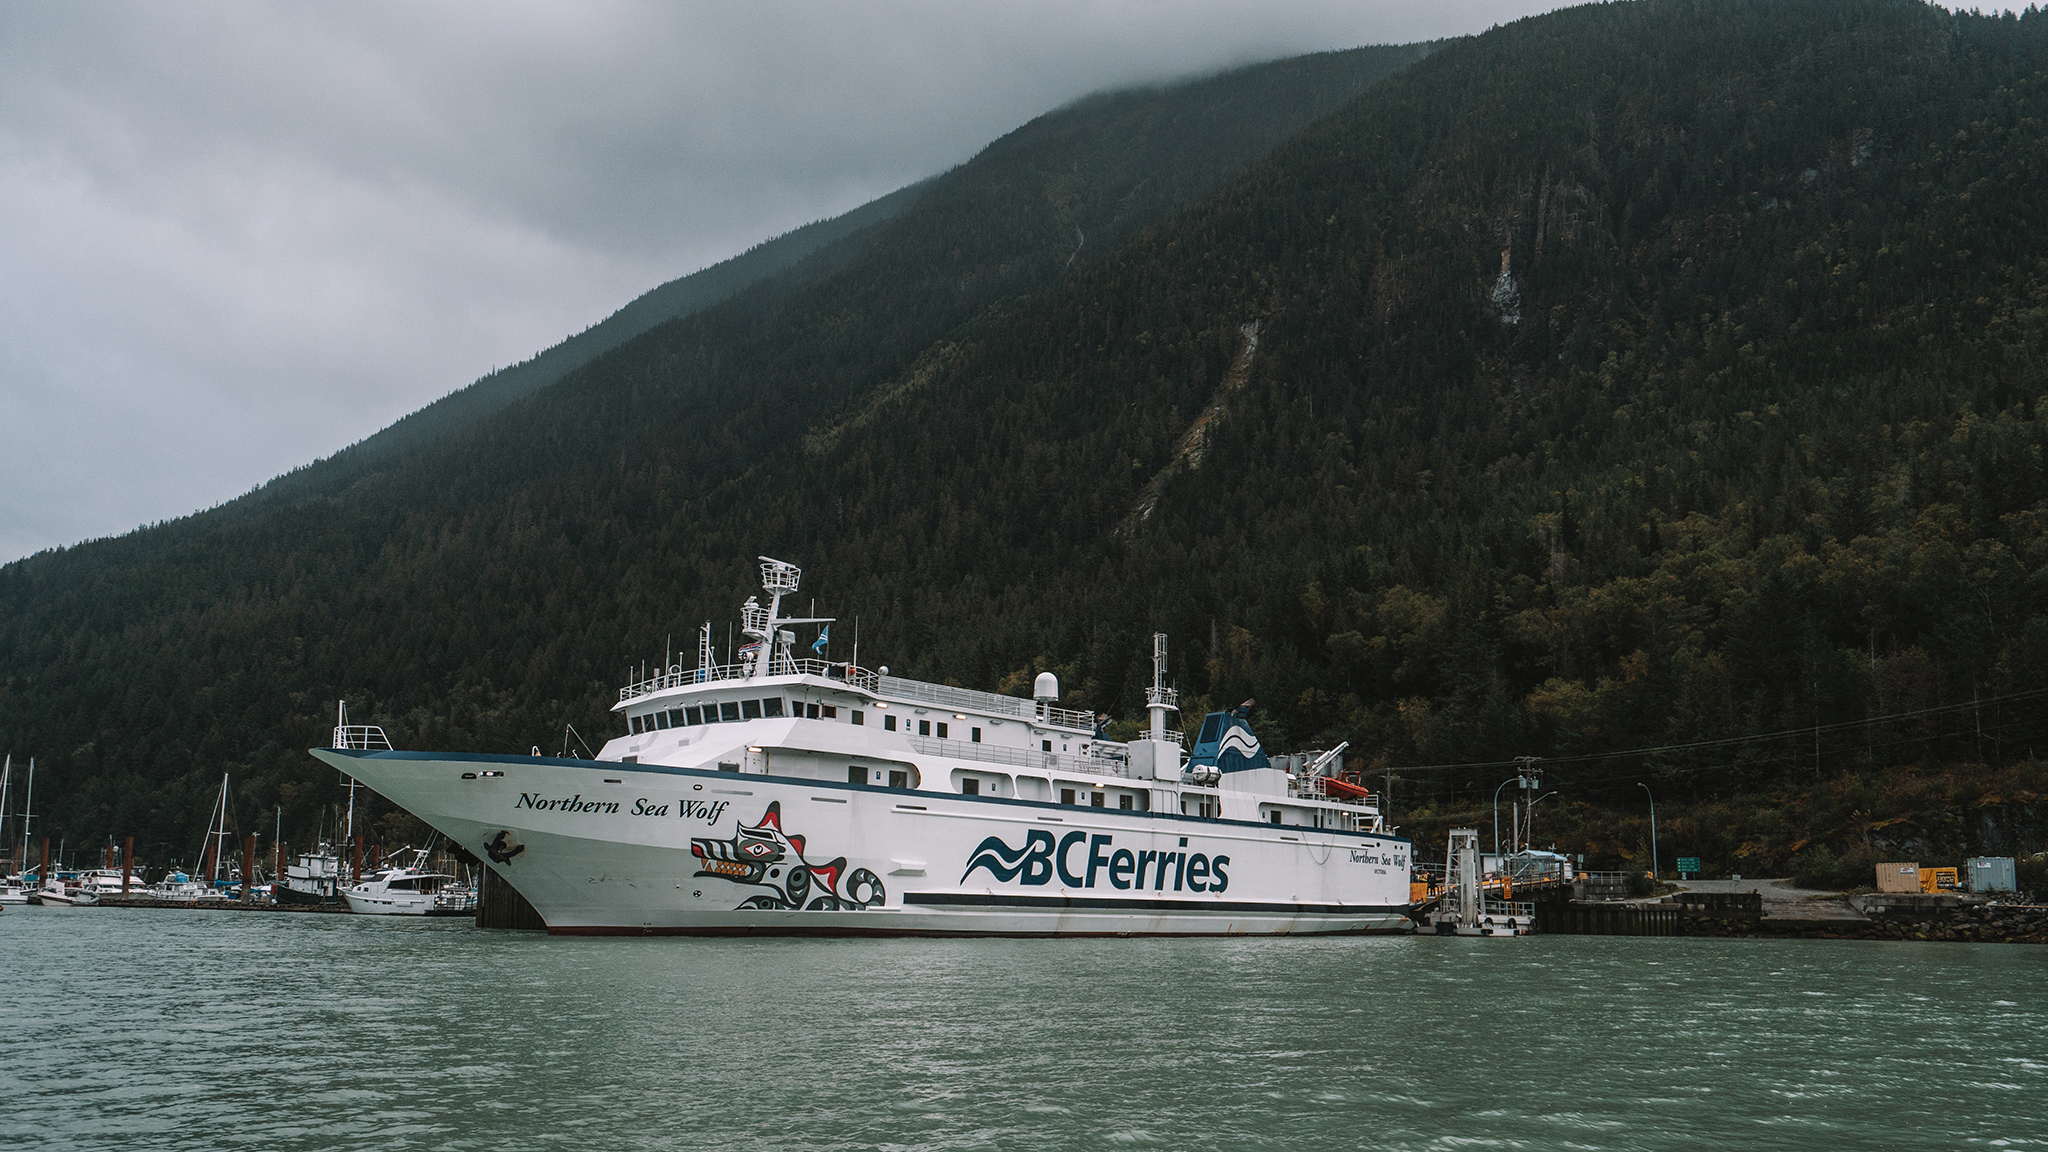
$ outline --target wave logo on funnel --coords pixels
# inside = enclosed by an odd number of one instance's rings
[[[1190,757],[1190,766],[1194,768],[1215,768],[1223,772],[1229,772],[1270,767],[1270,763],[1246,717],[1250,709],[1248,704],[1232,711],[1211,713],[1206,717]]]

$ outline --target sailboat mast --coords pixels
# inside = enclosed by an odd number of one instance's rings
[[[26,795],[22,817],[22,872],[26,873],[29,851],[30,831],[32,820],[33,788],[35,761],[31,756],[29,767]]]

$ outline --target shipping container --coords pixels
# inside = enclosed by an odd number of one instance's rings
[[[1917,893],[1921,892],[1920,871],[1917,862],[1893,862],[1876,864],[1876,886],[1880,892],[1895,893]]]
[[[1979,857],[1967,860],[1964,865],[1965,883],[1969,891],[1974,893],[2013,892],[2017,890],[2015,859],[2008,857]]]
[[[1958,869],[1951,867],[1946,868],[1919,868],[1919,891],[1925,894],[1956,891],[1959,885]]]

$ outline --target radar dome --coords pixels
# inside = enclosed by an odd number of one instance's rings
[[[1060,696],[1059,682],[1055,674],[1048,672],[1041,672],[1034,680],[1034,699],[1041,701],[1057,701]]]

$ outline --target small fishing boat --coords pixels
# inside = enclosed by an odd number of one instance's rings
[[[276,903],[294,905],[327,905],[343,903],[340,887],[344,869],[339,853],[328,843],[323,840],[315,851],[298,853],[296,863],[287,864],[285,876],[271,888]]]

